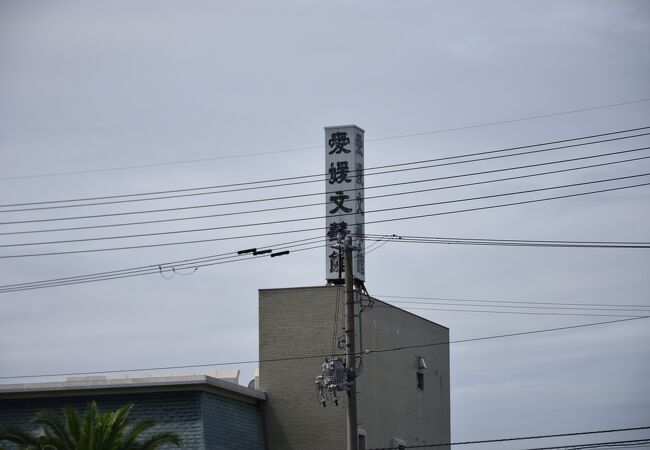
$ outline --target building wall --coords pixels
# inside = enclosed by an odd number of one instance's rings
[[[375,306],[362,312],[363,334],[363,347],[370,350],[417,346],[397,351],[372,353],[364,356],[362,372],[357,382],[359,427],[367,432],[368,447],[383,447],[396,444],[394,439],[399,439],[407,445],[418,445],[450,442],[450,385],[448,329],[376,300]],[[418,357],[423,357],[427,368],[418,371]],[[423,390],[418,389],[417,372],[423,375]],[[419,346],[425,343],[444,343],[442,345]]]
[[[324,408],[318,403],[314,382],[325,356],[332,353],[333,335],[342,335],[345,288],[325,287],[261,290],[259,301],[260,355],[260,388],[267,392],[266,417],[269,449],[322,449],[345,448],[346,410],[345,393],[341,393],[341,404],[337,407],[331,404]],[[363,370],[357,384],[359,428],[367,432],[367,448],[393,446],[397,437],[408,445],[449,442],[450,436],[449,365],[448,329],[376,300],[375,307],[362,312],[363,349],[376,350],[438,342],[445,344],[394,351],[371,353],[364,357]],[[424,378],[424,390],[417,389],[417,356],[425,357],[427,368],[421,371]],[[281,361],[283,357],[318,356],[297,360]],[[337,333],[333,331],[339,297]],[[359,339],[357,326],[357,349]]]
[[[130,424],[142,419],[154,419],[158,425],[151,432],[171,431],[176,433],[182,438],[182,450],[227,450],[236,449],[259,450],[265,449],[261,410],[255,405],[197,390],[189,391],[145,393],[106,394],[91,396],[4,399],[0,399],[0,426],[18,426],[33,430],[39,429],[30,422],[38,411],[46,409],[60,412],[64,406],[72,406],[83,412],[87,404],[94,399],[97,403],[101,412],[114,410],[127,403],[134,403],[134,407],[129,415]],[[166,446],[165,449],[177,448],[174,446]]]
[[[330,354],[336,292],[331,289],[302,289],[261,290],[259,297],[259,350],[260,354],[259,389],[266,391],[265,417],[269,450],[328,450],[345,448],[345,434],[336,431],[345,429],[346,424],[345,407],[329,405],[326,409],[320,405],[315,388],[315,381],[325,357],[318,356],[300,360],[282,361],[281,358],[310,355],[325,355]]]
[[[134,403],[134,407],[129,415],[129,422],[134,423],[142,419],[154,419],[158,424],[150,431],[155,432],[171,431],[178,433],[182,440],[182,448],[189,450],[205,450],[203,434],[204,434],[199,405],[199,391],[189,392],[151,393],[65,397],[4,399],[0,400],[0,426],[19,426],[27,429],[36,430],[40,428],[31,423],[34,416],[41,410],[48,410],[59,412],[66,406],[71,406],[83,413],[88,403],[93,400],[97,402],[100,412],[114,410],[127,403]],[[176,448],[168,445],[165,449]]]
[[[263,419],[260,409],[257,405],[245,403],[229,398],[217,396],[205,392],[201,393],[201,414],[203,418],[205,442],[205,448],[209,450],[231,450],[235,449],[264,450],[265,446]]]

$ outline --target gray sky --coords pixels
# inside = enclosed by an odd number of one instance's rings
[[[650,5],[644,1],[466,2],[291,2],[128,1],[80,2],[4,1],[0,3],[0,180],[3,204],[176,189],[318,173],[324,170],[323,126],[355,123],[366,130],[366,167],[492,150],[650,125],[650,101],[510,123],[372,142],[384,137],[464,127],[650,98]],[[257,288],[324,284],[323,250],[310,250],[284,257],[213,266],[167,280],[157,275],[0,295],[0,376],[207,363],[257,359]],[[648,323],[641,320],[556,333],[453,345],[452,350],[452,437],[456,440],[646,425],[650,422],[650,359]],[[571,249],[389,243],[367,256],[367,288],[371,294],[492,300],[650,305],[649,250]],[[368,225],[366,233],[502,239],[648,241],[650,189],[646,187],[528,205]],[[308,233],[135,250],[38,257],[0,259],[0,285],[149,265],[313,237]],[[648,159],[629,163],[473,187],[366,200],[367,210],[465,198],[650,172]],[[418,314],[449,327],[452,340],[610,320],[619,317],[527,315],[416,310]],[[321,206],[266,213],[109,229],[0,236],[1,245],[219,226],[323,215]],[[642,147],[650,144],[648,136],[537,155],[367,177],[366,186],[479,171]],[[121,205],[1,214],[2,222],[175,207],[322,191],[319,184]],[[1,255],[73,250],[224,237],[244,231],[223,231],[69,244],[2,248]],[[373,221],[647,182],[648,176],[566,190],[368,215]],[[38,224],[0,225],[1,232],[198,215],[206,211],[184,212]],[[324,220],[244,229],[256,233],[324,226]],[[233,156],[201,162],[96,172],[90,170]],[[312,198],[272,203],[278,207],[319,201]],[[583,164],[647,155],[648,151],[595,160]],[[242,365],[242,383],[252,378],[254,365]],[[411,190],[401,187],[375,189],[376,194]],[[252,156],[245,155],[305,147],[315,148]]]

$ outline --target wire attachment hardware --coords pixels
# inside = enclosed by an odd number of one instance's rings
[[[350,386],[354,384],[354,381],[350,381],[350,375],[354,375],[347,367],[346,369],[344,362],[338,359],[326,359],[322,366],[322,371],[321,375],[317,376],[315,382],[318,398],[324,408],[328,401],[333,402],[337,407],[339,404],[338,391],[349,390]]]

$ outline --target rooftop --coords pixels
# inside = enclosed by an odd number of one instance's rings
[[[241,399],[247,401],[266,400],[266,392],[237,384],[239,371],[202,373],[142,376],[133,377],[123,376],[119,377],[97,376],[68,377],[65,381],[10,384],[0,385],[0,399],[34,397],[55,397],[78,395],[88,395],[121,393],[199,390]]]

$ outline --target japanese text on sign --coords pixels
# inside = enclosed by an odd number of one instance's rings
[[[351,235],[353,247],[353,277],[361,281],[365,281],[364,230],[364,180],[363,176],[364,164],[364,130],[354,125],[349,126],[331,127],[325,128],[326,170],[326,237],[328,244],[326,251],[326,280],[338,280],[344,271],[344,260],[335,246],[338,239]]]

